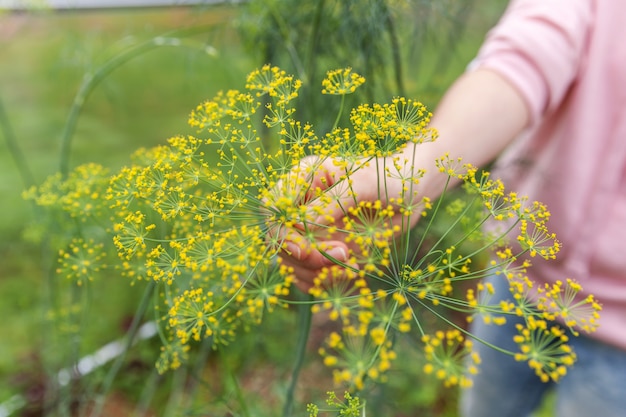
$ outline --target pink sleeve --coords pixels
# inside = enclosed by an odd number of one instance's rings
[[[585,46],[591,26],[593,8],[593,0],[513,0],[497,26],[490,31],[471,68],[486,68],[496,71],[507,79],[517,88],[524,98],[530,111],[532,124],[537,122],[545,113],[558,106],[576,77],[584,57]]]

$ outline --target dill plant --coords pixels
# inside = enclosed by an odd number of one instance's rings
[[[357,415],[365,409],[358,399],[370,386],[387,381],[397,358],[396,345],[404,336],[419,341],[413,348],[422,350],[426,363],[423,369],[447,386],[468,386],[481,361],[471,347],[479,342],[464,325],[450,319],[445,311],[460,313],[470,321],[477,317],[497,326],[513,315],[524,319],[515,339],[520,350],[508,353],[529,364],[543,381],[560,379],[577,358],[567,343],[569,335],[596,329],[599,306],[591,295],[580,300],[580,285],[570,281],[540,288],[525,276],[532,257],[555,258],[560,243],[545,226],[550,214],[545,206],[505,190],[503,184],[476,168],[442,154],[437,167],[451,179],[435,201],[420,196],[420,179],[425,173],[399,154],[405,146],[435,139],[437,134],[428,127],[430,113],[420,102],[400,97],[384,104],[361,104],[350,111],[350,127],[339,127],[339,116],[331,130],[321,133],[294,117],[301,81],[277,67],[265,66],[249,74],[244,91],[227,90],[198,105],[189,115],[189,124],[199,132],[194,136],[176,136],[161,146],[136,151],[132,164],[114,172],[94,164],[80,166],[66,176],[55,175],[26,195],[54,215],[71,219],[76,226],[61,242],[58,273],[79,285],[87,286],[97,270],[115,271],[159,294],[157,319],[163,347],[157,366],[160,373],[180,367],[188,360],[190,349],[201,342],[219,350],[235,342],[242,331],[253,331],[274,310],[300,304],[304,321],[299,328],[302,336],[292,386],[296,383],[312,314],[323,314],[336,324],[317,353],[334,378],[334,389],[346,391],[346,406],[332,392],[327,403],[342,415]],[[277,255],[301,248],[317,249],[335,263],[321,272],[304,298],[298,296],[293,272]],[[350,69],[329,71],[323,85],[324,94],[345,97],[366,81]],[[373,200],[355,194],[352,179],[362,168],[375,164],[380,175]],[[489,303],[493,288],[480,279],[495,274],[503,275],[509,281],[512,302]],[[344,239],[350,246],[347,263],[336,260],[326,241]],[[448,198],[455,182],[461,182],[462,198]],[[290,416],[294,393],[290,390],[283,414]],[[325,410],[310,404],[311,416]],[[414,216],[421,217],[417,227],[411,227]],[[328,213],[341,213],[339,223]],[[489,221],[497,227],[483,228]]]

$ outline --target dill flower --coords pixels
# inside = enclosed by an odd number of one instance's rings
[[[32,187],[23,194],[24,198],[32,200],[38,205],[66,215],[80,222],[86,223],[100,217],[104,213],[106,205],[102,198],[108,182],[109,170],[100,165],[93,162],[77,166],[65,179],[58,173],[50,176],[38,187]]]
[[[379,328],[373,328],[366,334],[361,334],[353,327],[344,327],[344,333],[340,335],[335,332],[331,333],[326,342],[326,347],[319,348],[319,353],[323,359],[323,363],[327,366],[333,368],[333,377],[336,384],[341,385],[346,384],[353,389],[363,390],[366,380],[385,382],[386,378],[385,374],[391,367],[396,355],[392,348],[392,343],[386,338],[387,331]]]
[[[519,327],[518,352],[507,352],[530,365],[542,380],[557,380],[575,360],[563,331],[554,322],[588,333],[596,328],[600,305],[571,280],[539,289],[527,278],[528,258],[554,259],[561,245],[546,225],[550,215],[548,208],[505,189],[504,184],[471,165],[445,155],[436,161],[438,169],[450,178],[435,201],[421,196],[420,180],[426,172],[414,165],[412,156],[398,156],[410,143],[415,154],[423,142],[436,140],[437,133],[428,127],[430,112],[418,101],[398,97],[387,103],[362,104],[351,110],[348,127],[336,125],[327,132],[317,132],[313,125],[296,120],[295,105],[302,82],[278,67],[266,65],[247,76],[245,90],[220,92],[191,110],[188,122],[196,134],[174,136],[160,146],[135,152],[131,164],[112,173],[95,165],[82,165],[64,179],[57,174],[25,196],[77,226],[70,231],[82,239],[62,241],[59,271],[80,284],[92,278],[103,265],[104,253],[116,253],[116,269],[136,283],[148,279],[159,288],[159,310],[164,344],[157,366],[160,372],[182,366],[194,344],[207,339],[215,349],[233,343],[241,331],[254,330],[270,313],[293,303],[293,271],[280,261],[280,252],[319,250],[332,265],[322,269],[309,291],[311,312],[328,316],[336,325],[319,351],[323,363],[331,369],[336,385],[351,390],[363,390],[367,384],[384,383],[395,364],[397,339],[415,335],[424,342],[425,372],[433,374],[446,386],[467,386],[480,361],[471,351],[472,335],[448,317],[449,313],[466,315],[469,321],[480,312],[489,324],[502,325],[510,315],[522,317],[526,326]],[[323,93],[345,97],[365,81],[349,68],[327,72]],[[512,301],[492,304],[493,287],[482,278],[499,275],[509,284]],[[364,202],[354,183],[360,169],[375,167],[378,177]],[[333,408],[347,415],[357,415],[363,407],[346,395],[347,405],[330,396]],[[347,261],[340,261],[329,252],[331,240],[342,240],[348,244]],[[450,199],[452,182],[460,181],[462,197]],[[411,227],[417,215],[421,218],[416,227]],[[322,409],[311,407],[309,413],[318,413]],[[487,223],[496,225],[488,230],[482,227]]]
[[[314,281],[314,285],[308,292],[314,296],[316,300],[321,300],[312,306],[312,312],[319,313],[326,311],[329,313],[329,318],[334,321],[340,320],[343,325],[348,325],[351,323],[352,315],[357,313],[363,298],[359,293],[358,287],[364,284],[360,281],[355,281],[345,276],[344,272],[341,268],[334,266],[325,269]]]
[[[543,382],[553,381],[557,381],[567,373],[567,368],[574,364],[576,356],[572,349],[567,343],[569,339],[564,330],[557,326],[550,325],[544,320],[537,320],[531,316],[527,318],[525,325],[521,324],[517,324],[517,328],[519,333],[514,339],[520,348],[520,352],[515,354],[515,359],[519,361],[526,361],[529,365]]]
[[[264,122],[268,127],[279,126],[285,123],[289,123],[295,110],[289,106],[290,102],[298,97],[298,92],[302,85],[301,81],[277,67],[268,65],[264,65],[261,69],[252,72],[247,76],[246,88],[255,93],[256,98],[267,94],[273,100],[266,105],[267,113],[264,118]]]
[[[180,368],[185,363],[186,363],[189,357],[190,346],[181,344],[181,343],[174,341],[170,341],[169,343],[165,344],[161,347],[161,353],[155,365],[158,372],[162,374],[170,370],[174,370]]]
[[[428,362],[424,367],[424,371],[428,374],[433,374],[447,386],[459,385],[463,387],[471,386],[471,380],[467,375],[468,370],[470,374],[478,372],[476,366],[480,361],[477,355],[471,351],[472,347],[472,341],[464,338],[458,328],[445,331],[437,331],[433,336],[427,335],[423,336],[422,340],[424,344],[425,355]],[[470,357],[472,364],[466,370],[465,357]]]
[[[63,249],[59,251],[59,266],[56,271],[59,275],[65,276],[68,279],[75,281],[77,285],[81,286],[88,281],[92,281],[95,275],[107,266],[102,261],[106,254],[103,249],[104,245],[101,243],[97,243],[92,239],[86,241],[81,238],[75,238],[70,243],[67,249]]]
[[[205,338],[212,337],[214,345],[221,344],[226,345],[234,339],[239,322],[236,318],[236,314],[230,309],[223,310],[218,315],[213,313],[220,307],[219,300],[219,294],[215,294],[213,291],[198,288],[185,291],[174,299],[170,308],[168,325],[173,330],[176,337],[180,340],[180,344],[184,346],[188,344],[190,340],[199,341]]]
[[[322,411],[323,414],[332,413],[332,415],[336,415],[350,417],[359,417],[365,415],[365,403],[361,404],[361,399],[357,396],[350,394],[350,392],[344,392],[344,399],[343,401],[339,399],[334,391],[328,391],[327,393],[326,405],[331,408],[324,407],[322,408],[314,404],[307,404],[307,412],[309,413],[309,417],[318,417]]]
[[[358,87],[365,82],[365,78],[357,73],[353,72],[351,68],[345,68],[343,69],[339,69],[328,71],[322,83],[323,88],[322,90],[322,94],[337,95],[344,95],[354,93]]]
[[[113,237],[113,241],[118,250],[120,257],[129,259],[138,252],[146,250],[147,246],[146,242],[149,236],[151,230],[155,229],[156,225],[153,223],[145,225],[146,215],[139,211],[127,215],[123,221],[114,225],[114,230],[119,233]]]
[[[399,147],[408,142],[421,142],[432,138],[432,133],[427,127],[431,115],[421,102],[396,97],[391,103],[382,104],[363,104],[352,110],[350,118],[355,132],[355,142],[356,148],[352,151],[359,155],[373,154],[383,156],[391,156]]]
[[[572,331],[574,335],[578,335],[580,328],[587,333],[594,332],[598,325],[599,313],[603,307],[596,301],[594,296],[590,294],[585,297],[578,296],[582,290],[582,286],[568,278],[564,284],[562,281],[557,281],[551,286],[546,283],[545,291],[540,291],[542,295],[538,302],[550,312],[552,312]]]

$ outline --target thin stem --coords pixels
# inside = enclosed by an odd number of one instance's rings
[[[416,302],[417,302],[434,315],[442,321],[458,330],[466,336],[483,344],[499,352],[512,356],[514,355],[514,352],[507,350],[478,337],[462,327],[452,321],[442,314],[437,311],[426,303],[419,299],[414,298]],[[412,316],[416,319],[415,315]]]
[[[94,408],[90,415],[92,417],[97,417],[101,415],[106,396],[110,390],[114,381],[124,362],[129,351],[132,346],[140,326],[140,324],[150,304],[152,296],[156,288],[156,281],[150,281],[143,295],[126,336],[126,342],[122,354],[116,358],[103,383],[100,397],[97,400]]]
[[[288,24],[273,4],[268,2],[267,7],[269,7],[270,14],[277,27],[281,37],[284,42],[283,46],[286,50],[300,79],[307,79],[304,65],[300,56],[298,48],[294,44],[291,39],[290,33],[290,29]]]
[[[235,389],[235,395],[238,403],[241,408],[241,414],[245,417],[250,417],[250,413],[248,409],[246,400],[245,396],[233,369],[229,369],[228,373],[231,379],[233,386],[234,391]]]
[[[439,211],[441,206],[443,203],[444,197],[449,187],[450,182],[450,178],[448,178],[441,193],[431,214],[429,220],[423,233],[414,251],[414,256],[418,255],[426,239],[429,234],[431,227],[433,227],[436,216]],[[436,243],[438,244],[442,239],[441,239]],[[433,249],[434,247],[437,245],[433,245]],[[408,247],[405,249],[408,250]]]
[[[212,351],[213,343],[213,337],[207,337],[202,342],[200,346],[196,360],[190,370],[190,374],[191,378],[186,388],[185,402],[192,402],[202,382],[202,373],[208,361],[208,359]]]
[[[322,15],[325,5],[325,0],[318,0],[315,11],[312,23],[308,56],[305,57],[306,61],[306,72],[307,80],[310,84],[314,78],[316,60],[318,57],[318,52],[321,36],[320,38],[321,31]]]
[[[434,253],[436,248],[439,246],[452,231],[461,221],[466,215],[469,211],[474,202],[472,201],[468,204],[467,204],[462,213],[456,217],[453,221],[449,223],[447,230],[443,233],[435,243],[431,245],[431,249],[429,250],[429,254]],[[436,215],[438,212],[443,200],[443,195],[438,202],[435,210],[432,215],[431,222],[428,226],[430,227],[434,222]],[[421,248],[421,245],[424,241],[424,239],[428,232],[425,232],[418,248],[415,252],[416,256]],[[457,241],[455,245],[460,245],[467,235],[462,239]],[[425,258],[424,256],[417,265],[420,266]],[[487,220],[485,218],[481,224]]]
[[[386,9],[385,24],[388,32],[391,45],[391,50],[393,66],[396,86],[398,95],[405,96],[405,89],[403,79],[402,61],[400,43],[397,33],[392,15],[386,2],[382,2],[382,6]]]
[[[294,395],[300,372],[303,364],[311,326],[312,316],[310,303],[312,301],[312,295],[307,295],[303,298],[309,302],[298,305],[298,318],[297,322],[298,328],[298,337],[296,349],[296,357],[289,387],[286,396],[286,401],[283,410],[283,417],[290,417],[292,414],[294,403]]]
[[[345,94],[341,96],[341,104],[336,118],[332,127],[331,132],[335,130],[336,129],[338,125],[343,112],[345,101]]]
[[[10,153],[16,165],[25,188],[28,188],[35,184],[34,177],[24,155],[19,146],[14,132],[1,99],[0,100],[0,130],[1,130]]]
[[[312,25],[310,34],[308,51],[304,57],[304,73],[300,75],[304,76],[305,84],[302,93],[303,102],[312,104],[307,108],[307,112],[311,120],[318,120],[319,116],[319,105],[313,105],[313,83],[317,80],[318,63],[320,48],[320,44],[324,36],[323,27],[324,21],[323,17],[326,0],[318,0],[314,11],[311,25]]]
[[[91,93],[100,82],[113,71],[125,63],[145,53],[160,47],[170,47],[189,46],[190,42],[184,43],[178,38],[167,37],[159,36],[141,44],[135,46],[113,57],[97,68],[84,74],[81,84],[72,104],[69,115],[64,127],[61,138],[60,162],[59,169],[62,176],[66,177],[69,171],[71,147],[72,138],[74,134],[78,120],[87,99]],[[203,45],[203,49],[209,53],[213,50]],[[196,47],[198,45],[190,44]]]
[[[182,367],[173,372],[171,384],[171,388],[167,402],[161,415],[165,417],[174,416],[178,416],[184,414],[180,411],[185,409],[182,405],[184,398],[184,381],[186,381],[188,375],[188,371],[186,367]]]
[[[150,375],[144,382],[144,387],[134,409],[132,417],[143,417],[149,414],[149,405],[154,397],[161,378],[156,367],[153,368]]]

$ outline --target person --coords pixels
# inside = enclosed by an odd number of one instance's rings
[[[466,417],[510,417],[531,415],[550,388],[554,388],[556,415],[560,417],[626,416],[626,253],[622,247],[626,228],[626,41],[626,2],[606,0],[512,0],[497,25],[490,30],[476,57],[445,94],[435,111],[431,124],[440,134],[436,141],[417,145],[414,163],[428,172],[420,182],[423,195],[435,196],[445,179],[434,167],[434,160],[446,153],[478,166],[484,166],[498,157],[493,170],[508,188],[547,205],[552,215],[548,225],[563,244],[556,261],[534,261],[528,277],[541,284],[569,278],[576,280],[603,305],[599,328],[591,335],[574,338],[571,342],[577,354],[577,361],[564,378],[554,386],[541,382],[527,364],[476,343],[483,360],[472,387],[462,391],[459,413]],[[329,260],[314,250],[291,250],[282,254],[283,262],[294,268],[300,286],[305,289]],[[487,326],[474,319],[472,333],[496,344],[511,344],[515,329],[512,321],[505,326]],[[377,198],[367,193],[378,174],[373,167],[358,171],[352,182],[360,199]],[[345,242],[338,240],[330,243],[333,257],[344,262],[348,250]],[[508,288],[493,277],[496,292],[507,298]]]

